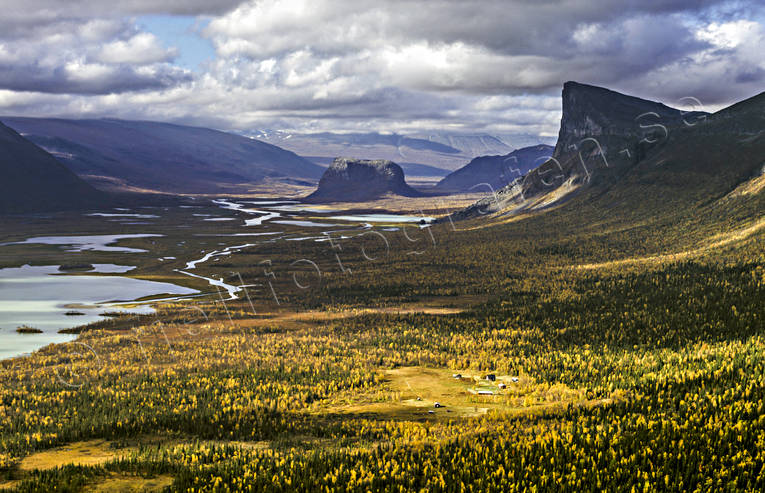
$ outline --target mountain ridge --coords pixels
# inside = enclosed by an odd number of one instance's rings
[[[125,186],[143,188],[172,193],[208,193],[226,191],[246,191],[248,185],[269,179],[302,180],[314,182],[321,176],[322,168],[289,151],[267,143],[214,129],[143,120],[101,119],[81,119],[6,117],[8,125],[25,134],[29,140],[55,154],[73,171],[95,185],[110,189],[115,181]]]
[[[449,174],[435,185],[436,189],[462,192],[476,189],[480,185],[488,185],[493,190],[500,189],[517,179],[521,178],[530,171],[551,157],[554,147],[543,144],[536,145],[517,149],[506,155],[478,156],[463,167]]]
[[[111,196],[94,188],[76,175],[49,153],[32,143],[10,127],[0,121],[0,214],[40,212],[82,209],[113,205]]]
[[[340,156],[362,159],[383,159],[401,163],[424,165],[444,169],[448,172],[462,167],[468,161],[480,155],[510,153],[513,149],[497,137],[489,135],[413,134],[412,135],[350,132],[346,133],[320,132],[304,134],[270,130],[251,133],[256,137],[294,152],[302,156],[307,156],[324,161]]]

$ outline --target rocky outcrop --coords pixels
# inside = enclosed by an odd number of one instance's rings
[[[552,156],[553,147],[548,145],[541,144],[518,149],[506,155],[486,156],[478,157],[472,160],[465,166],[448,175],[435,186],[439,190],[456,192],[473,191],[485,191],[489,186],[493,190],[497,190],[522,177]]]
[[[420,196],[420,193],[406,184],[403,170],[397,164],[387,160],[365,160],[346,158],[336,158],[325,172],[320,181],[316,191],[303,200],[314,203],[327,202],[359,202],[376,199],[388,194],[393,194],[408,197]]]

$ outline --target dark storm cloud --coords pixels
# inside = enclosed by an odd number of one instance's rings
[[[706,0],[695,1],[507,0],[303,0],[189,1],[127,0],[122,2],[33,0],[24,4],[0,0],[0,90],[0,108],[21,108],[30,113],[56,110],[63,115],[87,110],[89,114],[180,121],[208,122],[217,126],[244,129],[256,126],[274,128],[414,130],[448,128],[550,136],[556,133],[560,116],[560,91],[564,80],[579,80],[671,104],[695,96],[711,109],[761,91],[765,64],[763,9],[753,2]],[[141,31],[133,17],[146,14],[203,15],[209,23],[202,33],[214,45],[216,57],[194,74],[173,67],[172,62],[183,47],[166,46],[154,34]]]
[[[285,3],[265,0],[245,4],[212,22],[207,31],[222,58],[244,57],[257,61],[271,58],[279,63],[299,51],[309,51],[314,66],[336,58],[360,73],[372,64],[374,74],[400,87],[440,91],[458,90],[479,94],[520,93],[526,92],[547,93],[559,89],[564,81],[574,79],[597,84],[623,84],[663,67],[679,64],[712,47],[710,40],[697,37],[695,31],[719,13],[733,10],[730,2],[709,0],[701,1],[637,2],[589,1],[392,1],[381,3],[368,0],[345,2],[314,0],[310,2],[295,1],[293,9],[285,8]],[[730,84],[718,87],[722,99],[736,97],[749,89]]]
[[[9,66],[0,64],[0,88],[16,91],[26,91],[59,94],[97,95],[133,91],[160,90],[191,80],[190,74],[171,66],[163,66],[149,73],[141,74],[129,66],[63,67],[46,68],[39,65],[23,65],[17,64]]]
[[[64,0],[28,0],[21,2],[14,0],[0,0],[0,6],[6,19],[14,19],[18,22],[23,19],[53,19],[57,17],[90,17],[147,14],[196,15],[217,15],[222,14],[241,4],[243,0]]]

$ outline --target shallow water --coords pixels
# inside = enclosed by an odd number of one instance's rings
[[[249,204],[258,205],[270,205],[279,204],[298,203],[298,201],[294,200],[263,200],[259,201],[242,201]]]
[[[270,209],[288,212],[303,212],[326,213],[339,212],[343,210],[339,209],[336,209],[325,207],[309,206],[311,205],[294,204],[296,205],[286,205],[270,206],[266,208]]]
[[[255,244],[245,244],[227,247],[221,250],[216,250],[207,253],[199,259],[187,262],[183,270],[176,268],[176,272],[192,277],[204,280],[217,289],[221,288],[227,292],[229,301],[237,299],[237,294],[243,287],[227,283],[222,279],[217,279],[203,276],[187,271],[195,269],[198,264],[207,262],[211,259],[219,260],[219,258],[250,247],[255,246]]]
[[[276,221],[272,221],[273,223],[287,225],[292,225],[308,227],[333,227],[340,226],[337,224],[323,223],[319,223],[311,221],[301,220],[278,220]]]
[[[50,343],[71,340],[70,336],[58,334],[58,330],[94,322],[103,319],[99,314],[108,311],[117,311],[123,309],[108,302],[130,301],[143,297],[162,294],[179,295],[197,294],[197,290],[160,282],[149,281],[116,276],[89,275],[100,273],[125,273],[133,267],[108,264],[94,264],[95,269],[84,274],[60,273],[58,266],[28,266],[0,269],[0,358],[12,357],[35,350]],[[19,334],[14,331],[22,324],[42,330],[43,334]],[[153,310],[149,307],[129,308],[130,312],[148,313]],[[66,312],[78,312],[84,315],[68,316]]]
[[[123,274],[134,267],[95,263],[94,268],[86,273],[60,272],[57,266],[34,267],[28,266],[0,270],[0,358],[16,356],[33,351],[48,344],[71,341],[73,336],[58,334],[58,330],[94,322],[100,319],[99,313],[120,310],[119,302],[128,302],[143,297],[167,294],[169,300],[179,296],[199,295],[199,291],[165,283],[139,280],[113,275],[96,275],[101,274]],[[223,209],[244,214],[245,217],[198,214],[192,215],[202,221],[231,221],[244,218],[244,226],[264,226],[255,230],[266,229],[269,222],[309,228],[349,228],[357,231],[373,227],[373,223],[418,223],[433,220],[429,217],[386,214],[327,215],[321,219],[338,221],[342,224],[323,223],[315,217],[304,217],[318,212],[333,213],[341,211],[300,204],[294,201],[242,201],[214,200],[214,204]],[[143,249],[115,246],[121,239],[163,237],[159,234],[118,234],[112,235],[68,236],[41,236],[14,243],[5,243],[0,245],[21,244],[44,244],[61,246],[67,252],[97,251],[128,253],[144,253]],[[236,251],[253,247],[254,243],[226,247],[222,243],[218,250],[197,253],[190,259],[185,255],[177,255],[186,264],[176,272],[206,281],[214,291],[221,290],[221,297],[236,298],[243,288],[239,279],[206,277],[195,272],[198,265],[219,260]],[[248,228],[242,227],[241,233],[209,233],[194,236],[263,236],[260,242],[287,241],[328,241],[327,237],[312,234],[342,233],[348,231],[291,231],[286,237],[282,231],[247,232]],[[147,214],[95,213],[109,220],[122,221],[151,216]],[[17,334],[16,327],[26,325],[42,330],[43,334]],[[151,311],[151,307],[145,306],[138,309],[130,308],[130,312]],[[82,312],[84,315],[66,316],[66,311]],[[164,256],[161,261],[177,260],[174,256]],[[393,231],[399,228],[386,227],[383,231]]]
[[[140,218],[144,219],[155,218],[159,218],[159,216],[150,214],[144,214],[122,213],[88,213],[90,214],[85,214],[86,216],[101,217],[131,218]]]
[[[361,214],[359,215],[343,215],[327,216],[331,219],[358,222],[378,222],[389,223],[412,222],[418,222],[423,221],[430,222],[435,219],[431,217],[414,216],[391,214]]]
[[[281,214],[277,212],[246,208],[241,204],[222,199],[217,199],[212,201],[215,204],[222,208],[257,216],[257,217],[245,220],[245,226],[259,226],[264,222],[280,216]]]
[[[14,331],[10,331],[5,329],[0,329],[0,359],[12,358],[28,354],[50,344],[55,344],[73,341],[77,335],[52,333],[34,334],[19,334]]]
[[[65,250],[69,252],[95,251],[133,253],[143,253],[147,250],[133,248],[110,246],[123,239],[138,238],[160,237],[164,235],[152,234],[124,234],[122,235],[102,235],[80,236],[49,236],[29,238],[23,241],[0,244],[0,246],[31,244],[41,244],[67,246],[72,247]]]

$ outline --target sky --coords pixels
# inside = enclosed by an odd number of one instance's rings
[[[197,125],[242,132],[273,129],[302,132],[490,133],[509,141],[535,139],[549,142],[558,134],[562,84],[569,80],[598,85],[675,106],[712,111],[765,90],[765,9],[759,1],[671,0],[614,1],[598,0],[127,0],[0,0],[0,115],[143,119]]]

